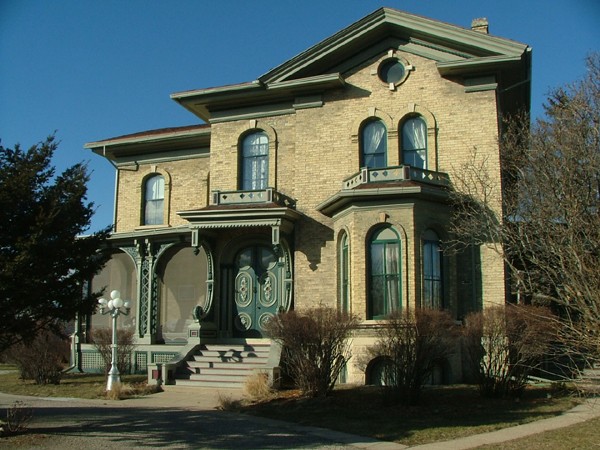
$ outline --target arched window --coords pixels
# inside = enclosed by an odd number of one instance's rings
[[[422,117],[416,116],[405,121],[402,127],[402,163],[417,168],[427,169],[427,125]]]
[[[269,154],[269,142],[267,134],[261,131],[250,134],[243,139],[242,146],[241,171],[241,190],[256,190],[268,188]]]
[[[442,255],[440,241],[437,234],[431,230],[427,230],[423,236],[422,247],[422,274],[423,282],[422,305],[425,307],[438,309],[443,308],[443,298]]]
[[[348,235],[344,232],[340,240],[339,251],[339,272],[340,310],[347,313],[350,312],[350,271],[349,248],[349,244]]]
[[[163,175],[155,175],[148,178],[145,183],[144,196],[144,225],[160,225],[164,223],[164,204],[165,182]]]
[[[400,241],[396,232],[391,228],[383,228],[374,233],[369,244],[369,265],[368,270],[369,294],[367,315],[369,319],[382,319],[401,307],[401,276]]]
[[[387,130],[384,124],[381,120],[371,120],[363,128],[361,134],[361,167],[376,168],[387,167]]]

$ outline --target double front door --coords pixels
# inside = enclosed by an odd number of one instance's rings
[[[270,247],[259,245],[243,248],[236,256],[234,267],[235,275],[234,282],[233,321],[233,328],[234,336],[250,338],[255,337],[263,337],[266,323],[277,313],[280,301],[280,294],[281,270],[277,256]]]

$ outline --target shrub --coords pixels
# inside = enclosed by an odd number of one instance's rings
[[[33,413],[32,409],[22,401],[15,401],[11,407],[7,408],[6,417],[6,421],[0,421],[0,437],[14,434],[22,432],[26,430],[29,422],[31,420]]]
[[[267,334],[282,345],[282,360],[290,375],[304,395],[315,397],[328,395],[333,389],[340,374],[350,357],[350,344],[349,339],[352,331],[358,324],[357,318],[351,315],[341,313],[334,309],[325,307],[318,307],[301,312],[291,311],[277,315],[267,324]]]
[[[69,356],[69,345],[67,339],[50,330],[41,330],[32,341],[20,343],[13,346],[7,350],[6,354],[7,360],[16,365],[20,374],[20,378],[27,380],[32,380],[37,384],[59,384],[66,364]]]
[[[477,378],[480,394],[485,397],[496,397],[500,398],[520,396],[527,383],[528,376],[538,367],[549,353],[557,337],[557,322],[549,309],[542,307],[510,304],[505,306],[490,307],[481,312],[470,314],[465,320],[464,333],[468,359]]]
[[[268,374],[263,372],[259,372],[252,375],[253,376],[248,377],[244,385],[244,389],[246,393],[251,399],[259,401],[263,401],[268,399],[272,397],[273,392],[269,383]]]
[[[444,311],[428,309],[418,309],[413,313],[406,311],[398,311],[391,314],[378,332],[379,336],[374,346],[367,349],[367,355],[362,362],[375,360],[383,362],[382,379],[382,387],[385,398],[390,402],[411,405],[417,404],[423,387],[432,375],[435,368],[445,364],[448,358],[456,351],[458,333],[457,326],[449,313]]]
[[[105,397],[110,400],[119,400],[143,396],[153,394],[158,392],[162,392],[162,388],[157,385],[148,385],[146,381],[141,383],[136,383],[132,384],[126,383],[116,383],[111,390],[104,393]]]
[[[117,328],[117,367],[120,374],[130,373],[131,365],[131,355],[134,348],[134,339],[135,333],[133,329],[123,329]],[[109,328],[98,328],[93,331],[91,339],[94,346],[100,354],[104,364],[105,375],[109,372],[111,366],[112,352],[112,330]]]

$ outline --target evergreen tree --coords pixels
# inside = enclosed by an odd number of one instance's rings
[[[83,292],[86,281],[90,280],[105,264],[106,258],[99,250],[109,233],[109,228],[85,237],[80,236],[89,226],[94,210],[93,204],[86,199],[88,176],[85,164],[79,163],[56,175],[51,159],[58,145],[53,135],[26,151],[17,144],[11,149],[0,147],[0,353],[17,342],[31,340],[40,329],[57,328],[65,321],[72,320],[78,312],[90,313],[95,309],[97,294],[89,295]]]

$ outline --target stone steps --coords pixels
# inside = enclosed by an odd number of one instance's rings
[[[198,347],[189,361],[176,372],[175,385],[186,386],[233,388],[242,388],[248,378],[261,369],[267,370],[271,346],[270,341],[262,340],[258,342],[227,344],[223,343],[213,344],[203,344]]]

